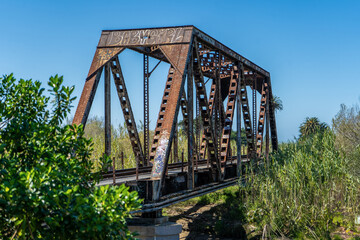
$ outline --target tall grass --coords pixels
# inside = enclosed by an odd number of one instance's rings
[[[260,170],[257,174],[250,174],[250,180],[241,188],[243,192],[243,200],[249,222],[253,223],[262,229],[266,227],[275,235],[302,239],[306,238],[313,239],[328,239],[332,230],[340,225],[349,229],[354,227],[354,219],[356,214],[360,214],[359,209],[359,192],[360,186],[359,179],[353,176],[351,172],[349,160],[335,148],[335,136],[330,130],[310,136],[301,141],[282,144],[278,153],[272,154],[270,166]]]
[[[111,125],[111,158],[115,158],[115,169],[122,169],[121,153],[123,153],[124,159],[124,168],[132,168],[136,167],[136,161],[125,123],[123,123],[116,128],[115,126]],[[95,116],[88,119],[85,129],[85,137],[92,138],[93,144],[93,151],[90,159],[94,162],[95,167],[94,171],[100,170],[102,164],[100,160],[103,155],[105,150],[104,127],[104,119]],[[178,161],[181,161],[182,153],[184,153],[184,161],[187,162],[188,156],[187,133],[185,132],[183,124],[180,124],[178,131]],[[144,132],[141,122],[137,128],[141,145],[143,146]],[[236,156],[236,140],[232,136],[231,141],[231,146],[232,154]],[[154,130],[149,130],[150,140],[150,147],[151,145],[154,134]],[[170,162],[176,161],[172,150],[170,154]],[[242,153],[245,154],[246,150],[244,146],[242,148]],[[201,128],[199,137],[201,139],[203,131]],[[197,143],[196,135],[194,130],[195,143]],[[245,135],[244,130],[241,135]],[[234,132],[233,136],[237,136]]]

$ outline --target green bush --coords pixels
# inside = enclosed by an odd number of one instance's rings
[[[129,239],[133,238],[127,227],[125,218],[130,217],[129,211],[139,208],[140,203],[135,192],[129,192],[125,186],[115,187],[111,186],[96,187],[95,185],[100,176],[92,173],[93,163],[89,160],[92,149],[92,142],[85,138],[82,126],[61,126],[61,122],[65,119],[70,110],[71,104],[74,99],[71,96],[73,88],[62,86],[63,78],[56,76],[50,78],[49,84],[51,97],[46,97],[39,81],[23,80],[16,81],[12,74],[0,79],[0,239]]]
[[[353,227],[355,214],[359,209],[359,192],[360,186],[359,179],[350,174],[348,161],[335,147],[335,135],[329,130],[315,134],[298,142],[282,144],[278,153],[272,156],[272,163],[270,167],[255,175],[252,175],[246,185],[241,188],[244,194],[244,203],[246,208],[248,221],[256,224],[261,230],[266,224],[271,226],[273,234],[280,236],[284,235],[293,238],[301,238],[305,237],[313,239],[328,239],[331,231],[339,225],[349,228]]]
[[[122,152],[124,156],[124,168],[132,168],[136,167],[135,155],[133,151],[125,122],[116,128],[113,124],[111,127],[111,156],[115,158],[115,169],[122,169],[121,156],[120,158]],[[90,157],[94,164],[94,171],[99,171],[101,167],[101,161],[98,161],[104,153],[105,148],[104,127],[104,119],[96,116],[88,118],[85,130],[85,137],[91,138],[94,144],[94,150]],[[178,161],[181,161],[182,151],[184,154],[184,161],[187,162],[187,134],[185,130],[184,122],[180,121],[177,126],[179,126],[177,135],[178,139]],[[237,150],[236,145],[236,132],[232,130],[231,137],[231,150],[233,155],[236,155]],[[137,128],[140,142],[143,146],[144,132],[144,126],[140,120]],[[242,129],[241,134],[242,142],[246,144],[246,134],[244,129]],[[151,144],[154,134],[154,130],[149,130],[150,140]],[[176,161],[171,150],[169,162]],[[242,154],[246,154],[246,145],[242,147]],[[198,120],[194,119],[194,129],[196,128]],[[194,143],[197,143],[196,135],[196,131],[194,130],[195,139]],[[200,139],[202,136],[202,128],[201,130]]]
[[[336,137],[336,145],[349,160],[350,158],[349,164],[353,174],[360,177],[360,108],[358,104],[351,107],[348,107],[342,104],[339,111],[333,120],[333,129],[335,133]]]

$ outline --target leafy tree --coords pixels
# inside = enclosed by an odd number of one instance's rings
[[[243,146],[244,144],[246,147],[247,143],[246,132],[244,128],[241,128],[240,134],[241,138],[241,142]],[[236,143],[237,135],[237,131],[232,131],[230,136],[230,140],[233,141],[235,141]]]
[[[300,138],[304,138],[305,137],[310,136],[318,132],[324,132],[324,130],[328,129],[328,127],[326,123],[322,122],[321,123],[317,117],[307,117],[303,123],[301,124],[299,129],[300,133]]]
[[[121,125],[120,123],[117,128],[111,125],[112,140],[111,138],[111,156],[115,157],[115,168],[118,169],[122,168],[120,157],[122,152],[124,155],[124,162],[125,168],[132,168],[136,166],[135,157],[131,146],[131,142],[127,130],[126,124],[124,121]],[[94,143],[92,152],[90,158],[94,165],[95,166],[94,171],[100,171],[102,162],[101,158],[103,155],[105,150],[104,125],[104,119],[96,116],[93,116],[88,119],[84,132],[85,132],[85,137],[91,138],[93,143]],[[140,142],[143,138],[143,132],[139,132]],[[150,131],[150,138],[153,134],[153,131]]]
[[[351,160],[349,163],[351,166],[351,168],[357,176],[360,176],[360,114],[360,107],[357,105],[350,107],[348,107],[342,104],[340,110],[337,114],[333,120],[333,129],[336,135],[336,144],[339,149]]]
[[[123,185],[119,187],[111,186],[96,187],[96,183],[99,179],[99,175],[91,172],[93,165],[89,159],[92,149],[92,142],[85,138],[82,126],[61,126],[61,122],[67,117],[74,99],[71,95],[74,88],[62,86],[63,78],[56,76],[50,78],[49,84],[51,97],[46,97],[39,81],[21,79],[17,82],[12,74],[0,78],[0,239],[130,239],[134,238],[126,225],[126,218],[130,216],[129,211],[139,208],[140,204],[136,192],[131,192]]]
[[[342,104],[340,110],[337,114],[333,120],[333,127],[336,134],[338,142],[341,147],[348,152],[353,150],[355,148],[360,146],[360,109],[358,105],[349,108]]]

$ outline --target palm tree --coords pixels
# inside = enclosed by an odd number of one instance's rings
[[[282,111],[283,109],[283,104],[281,99],[279,99],[281,98],[275,95],[273,95],[272,102],[273,106],[276,112],[277,111]]]
[[[328,129],[328,125],[326,123],[322,122],[321,123],[317,117],[307,117],[304,122],[300,125],[299,129],[300,133],[300,138],[303,138],[314,134],[318,132],[322,132]]]

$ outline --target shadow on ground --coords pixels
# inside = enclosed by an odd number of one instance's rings
[[[261,237],[256,236],[251,238],[247,237],[249,233],[254,232],[254,231],[248,228],[246,229],[244,224],[245,220],[241,206],[236,204],[239,201],[234,201],[230,198],[219,204],[206,204],[199,202],[193,205],[189,204],[187,205],[178,204],[166,210],[170,221],[180,223],[183,227],[183,231],[179,239],[196,239],[200,240],[205,239],[246,239],[250,240],[261,239]]]

